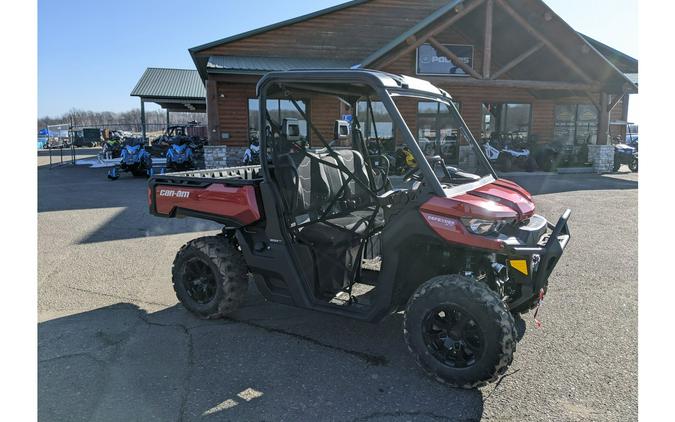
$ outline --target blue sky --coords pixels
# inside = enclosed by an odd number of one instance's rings
[[[38,116],[59,115],[73,108],[101,111],[123,111],[139,106],[138,100],[128,95],[146,67],[195,68],[187,51],[191,47],[341,3],[340,0],[316,0],[312,1],[286,0],[227,1],[219,0],[133,0],[100,1],[70,0],[38,0]],[[545,2],[575,29],[638,59],[637,0],[549,0]],[[631,100],[631,109],[637,104]]]

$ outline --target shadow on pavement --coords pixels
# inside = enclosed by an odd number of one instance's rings
[[[104,223],[90,229],[79,242],[81,244],[185,233],[219,230],[222,226],[205,220],[191,218],[177,219],[167,219],[151,216],[148,211],[147,196],[147,180],[143,178],[135,178],[129,174],[125,174],[117,181],[108,180],[106,168],[71,167],[50,169],[41,167],[38,171],[38,212],[73,211],[63,218],[63,226],[88,224],[88,219],[95,218],[86,210],[98,210],[109,215]],[[101,217],[97,215],[95,220],[100,221]]]
[[[227,320],[205,321],[195,319],[178,304],[150,314],[131,303],[122,303],[40,323],[38,328],[39,382],[39,420],[45,420],[260,420],[374,420],[378,421],[429,420],[480,420],[483,410],[483,391],[448,388],[427,377],[417,368],[402,339],[401,316],[396,315],[376,325],[263,302],[258,293],[250,295],[244,307]]]
[[[544,176],[511,176],[505,175],[504,178],[513,181],[517,183],[527,190],[533,195],[578,191],[599,190],[615,190],[638,189],[638,180],[632,180],[633,177],[629,174],[611,174],[607,175],[587,174],[560,175],[555,174]]]

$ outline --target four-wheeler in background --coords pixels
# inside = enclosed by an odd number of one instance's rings
[[[110,159],[119,158],[122,153],[124,138],[119,131],[114,131],[103,141],[102,150],[101,154],[103,159]]]
[[[112,180],[117,180],[120,176],[120,172],[131,172],[134,177],[149,177],[152,167],[152,159],[143,140],[131,138],[126,140],[124,146],[121,151],[120,162],[113,167],[108,173],[107,177]]]
[[[249,130],[249,147],[245,151],[243,156],[242,161],[244,165],[260,165],[260,151],[259,136],[258,132],[254,130]]]
[[[149,212],[159,217],[197,217],[223,223],[222,234],[190,240],[178,251],[172,269],[173,287],[180,302],[200,318],[220,318],[235,311],[244,299],[250,273],[263,297],[271,301],[372,322],[404,310],[403,336],[417,363],[432,377],[451,386],[471,388],[496,380],[512,362],[518,338],[513,315],[536,307],[547,290],[550,276],[570,239],[567,209],[555,225],[536,213],[532,196],[519,185],[498,177],[446,92],[423,80],[375,71],[357,69],[273,72],[263,77],[257,87],[261,127],[269,126],[260,139],[261,165],[156,175],[148,181]],[[417,165],[406,172],[404,187],[392,189],[387,170],[374,164],[358,118],[353,118],[347,140],[342,133],[331,133],[329,107],[307,114],[298,99],[349,105],[365,104],[370,111],[374,102],[383,105],[402,142],[415,158]],[[444,111],[442,119],[435,123],[445,131],[457,127],[476,156],[461,168],[448,167],[440,156],[426,157],[397,106],[410,100],[435,101]],[[307,124],[310,137],[300,140],[292,126],[275,120],[265,106],[271,99],[288,101]]]
[[[508,133],[504,134],[494,132],[489,138],[482,141],[485,155],[491,163],[495,165],[500,171],[509,172],[515,167],[529,171],[534,171],[536,164],[525,139],[519,136]]]
[[[166,153],[166,164],[165,168],[170,171],[182,171],[194,169],[195,167],[193,159],[193,151],[189,143],[172,143]]]
[[[615,142],[614,147],[614,158],[613,171],[616,172],[620,169],[621,165],[625,164],[628,165],[631,171],[636,172],[637,170],[637,159],[636,155],[637,151],[637,142],[635,147],[626,144],[621,142],[621,137],[617,136],[612,140]]]

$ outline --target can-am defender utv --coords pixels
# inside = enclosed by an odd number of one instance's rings
[[[223,234],[189,241],[177,254],[172,270],[174,290],[185,307],[202,318],[217,318],[235,311],[244,299],[250,272],[261,294],[270,301],[375,322],[393,313],[404,311],[404,338],[420,366],[433,377],[452,386],[471,388],[494,380],[506,371],[517,345],[512,313],[525,312],[535,306],[547,288],[548,279],[569,240],[568,209],[555,226],[536,213],[531,194],[513,182],[498,178],[447,94],[424,80],[367,70],[310,70],[271,73],[262,78],[257,87],[260,109],[261,143],[261,165],[156,175],[149,182],[149,205],[152,214],[165,217],[193,216],[223,223]],[[449,167],[440,157],[425,157],[400,110],[416,110],[418,101],[440,104],[437,123],[443,132],[460,131],[460,161]],[[408,147],[419,165],[405,174],[406,186],[394,190],[388,176],[388,166],[376,167],[367,149],[367,143],[393,137]],[[349,132],[339,129],[339,103],[355,111]],[[265,108],[283,101],[286,115]],[[364,122],[368,122],[371,139],[364,139]]]

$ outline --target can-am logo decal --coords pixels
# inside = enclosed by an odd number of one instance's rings
[[[159,193],[160,196],[167,197],[187,198],[191,195],[189,191],[171,190],[162,189]]]
[[[451,219],[443,217],[428,214],[424,217],[431,223],[435,223],[451,228],[455,226],[456,222],[454,219]]]

